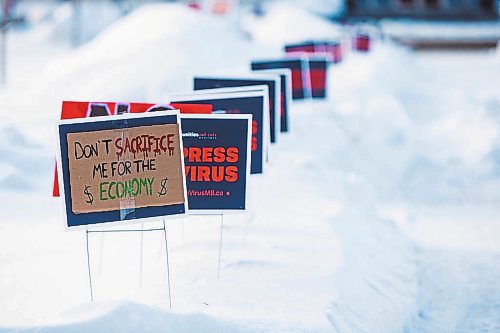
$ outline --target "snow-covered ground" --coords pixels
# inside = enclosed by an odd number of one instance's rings
[[[328,100],[295,102],[292,111],[292,130],[274,148],[267,174],[251,177],[250,210],[246,216],[225,216],[221,276],[217,278],[220,217],[192,217],[167,222],[173,310],[169,310],[163,234],[91,235],[90,243],[96,302],[89,301],[84,232],[64,232],[59,199],[50,198],[55,154],[55,127],[62,99],[160,101],[169,93],[189,90],[191,77],[198,72],[246,70],[250,58],[276,54],[285,42],[340,33],[338,27],[284,4],[264,18],[244,25],[253,42],[227,21],[203,16],[176,4],[144,6],[113,25],[82,47],[73,51],[34,30],[11,34],[12,58],[26,56],[26,63],[13,59],[11,71],[20,74],[0,91],[0,202],[0,332],[384,332],[500,332],[500,108],[500,57],[498,52],[416,54],[380,41],[369,54],[350,53],[344,62],[330,69]],[[60,25],[56,19],[44,28],[55,32]],[[23,66],[39,69],[28,72]],[[28,57],[38,51],[41,57]]]

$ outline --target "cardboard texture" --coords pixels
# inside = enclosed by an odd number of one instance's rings
[[[67,134],[72,210],[76,214],[111,211],[115,210],[156,206],[161,206],[184,203],[183,190],[182,165],[178,124],[165,124],[126,128],[115,130],[107,130],[87,132],[71,133]]]

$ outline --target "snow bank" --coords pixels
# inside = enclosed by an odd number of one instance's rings
[[[32,90],[26,93],[38,93],[40,97],[48,95],[52,99],[119,100],[151,100],[160,99],[167,91],[191,88],[189,80],[193,73],[203,68],[242,66],[251,55],[249,46],[234,32],[226,28],[226,22],[205,16],[180,5],[159,4],[141,7],[105,31],[97,38],[70,57],[54,64],[45,71],[45,79]],[[223,56],[226,61],[223,66],[217,61]]]
[[[500,215],[495,204],[486,202],[478,205],[464,204],[459,207],[449,204],[421,208],[417,210],[409,205],[400,204],[381,207],[378,212],[379,216],[395,223],[401,231],[408,235],[424,246],[433,248],[449,250],[465,250],[490,253],[500,252],[500,245],[498,241],[498,236],[500,232]]]
[[[98,34],[106,27],[121,17],[123,13],[120,11],[119,7],[109,2],[102,1],[92,2],[80,2],[75,12],[75,6],[71,2],[60,3],[53,1],[47,1],[42,3],[31,2],[25,3],[21,2],[18,6],[18,11],[23,13],[26,17],[28,28],[36,27],[36,29],[29,29],[26,33],[26,38],[40,42],[73,45],[76,41],[77,45],[86,43]],[[75,30],[75,22],[79,27]]]
[[[417,56],[396,47],[378,45],[370,55],[353,54],[329,73],[332,119],[328,125],[331,149],[337,157],[335,164],[343,173],[345,188],[344,211],[336,217],[335,230],[341,240],[344,262],[337,277],[338,296],[332,303],[330,318],[338,332],[402,332],[441,331],[456,324],[462,318],[460,313],[469,306],[467,301],[497,288],[497,284],[489,278],[489,269],[484,284],[474,282],[474,255],[479,256],[481,264],[497,262],[499,221],[498,209],[500,177],[498,172],[499,126],[497,113],[498,95],[494,88],[500,83],[491,71],[498,66],[493,54],[439,55]],[[431,292],[447,288],[447,274],[456,274],[462,265],[466,268],[446,295],[452,299],[453,305],[443,301],[433,309],[429,302],[435,302]],[[494,320],[489,316],[495,303],[479,304],[487,319],[481,325],[488,327]],[[460,251],[460,259],[447,261],[453,251]],[[460,288],[470,288],[476,291],[460,297]],[[428,269],[423,264],[430,262]]]
[[[310,103],[294,107],[294,150],[303,152],[303,158],[295,157],[296,160],[306,159],[307,164],[303,166],[310,170],[309,176],[301,181],[314,183],[322,203],[311,203],[309,207],[315,207],[318,212],[330,212],[330,224],[340,245],[341,263],[333,276],[335,283],[335,293],[325,311],[333,332],[402,332],[406,322],[417,310],[415,299],[417,292],[415,247],[412,241],[401,233],[390,220],[378,218],[374,213],[378,204],[380,194],[387,195],[388,189],[381,187],[383,180],[376,177],[387,177],[377,169],[376,147],[363,148],[360,137],[355,136],[356,125],[366,117],[366,113],[350,117],[348,125],[344,119],[345,115],[338,113],[337,105],[330,101]],[[381,127],[376,133],[393,132],[392,128],[386,124],[386,118],[379,119],[375,117],[365,120],[371,122],[381,120],[377,125]],[[352,62],[353,69],[362,62]],[[297,166],[288,162],[289,168]],[[386,144],[384,140],[378,144],[382,146]],[[373,140],[375,136],[366,138]],[[344,79],[337,76],[337,80]]]
[[[248,326],[241,324],[238,325],[215,319],[209,316],[202,314],[180,314],[170,313],[161,309],[137,303],[113,303],[90,307],[71,310],[78,313],[77,317],[81,320],[72,321],[72,324],[54,324],[50,326],[27,328],[2,328],[2,332],[8,333],[13,332],[21,333],[36,332],[42,333],[47,332],[56,333],[61,332],[93,332],[97,333],[102,332],[121,332],[126,333],[147,332],[174,332],[178,333],[187,332],[206,332],[210,333],[227,332],[243,333],[248,332],[255,332],[256,327]],[[71,314],[67,317],[71,318]]]
[[[341,27],[319,16],[308,12],[296,5],[279,2],[269,6],[269,9],[264,17],[248,22],[246,26],[253,38],[258,42],[281,47],[288,43],[300,42],[312,39],[327,39],[325,40],[338,39],[343,35]]]
[[[346,64],[334,68],[330,74],[331,92],[336,109],[343,117],[339,119],[363,150],[377,152],[376,165],[371,167],[375,179],[381,179],[380,188],[392,187],[391,192],[397,189],[410,197],[430,200],[449,199],[463,195],[462,186],[476,186],[477,182],[482,183],[476,189],[479,193],[482,186],[496,182],[496,152],[498,148],[500,131],[495,112],[489,105],[496,105],[498,98],[493,88],[497,83],[481,69],[480,74],[474,75],[472,69],[456,74],[457,79],[450,82],[448,78],[456,70],[447,67],[445,58],[431,66],[425,65],[417,58],[397,48],[385,47],[374,51],[369,60],[361,61],[363,55],[353,54]],[[496,200],[499,196],[489,191],[490,200]],[[471,87],[481,79],[481,89]],[[470,80],[460,81],[459,76],[467,76]],[[465,89],[472,89],[468,94],[461,93]],[[433,183],[433,188],[429,189],[428,183]],[[356,99],[348,92],[355,92]]]
[[[3,157],[0,161],[0,168],[1,172],[0,181],[0,189],[5,189],[13,191],[21,191],[32,190],[40,185],[40,181],[31,177],[33,170],[47,172],[52,165],[52,162],[50,166],[46,163],[40,162],[46,159],[45,154],[41,150],[41,146],[28,138],[15,126],[10,126],[0,127],[0,153]],[[47,185],[43,181],[42,185]]]
[[[48,164],[53,164],[52,158],[55,154],[54,120],[59,118],[62,100],[77,100],[160,101],[169,93],[190,90],[192,85],[191,79],[194,73],[227,70],[234,68],[247,68],[250,58],[258,51],[241,37],[234,29],[230,29],[229,22],[198,13],[182,5],[170,4],[157,4],[142,7],[108,28],[94,40],[64,57],[57,59],[57,53],[45,45],[54,60],[49,65],[36,68],[39,75],[34,76],[30,72],[30,81],[15,82],[0,93],[0,101],[3,109],[10,112],[1,114],[2,122],[0,133],[13,126],[25,137],[44,148],[46,156],[39,171],[45,171]],[[36,32],[38,35],[30,36],[29,40],[38,40],[36,52],[44,52],[43,43],[55,43],[43,32],[57,30],[62,26],[60,20],[55,20],[52,24]],[[57,9],[65,13],[68,8],[64,7]],[[20,121],[24,122],[22,127],[16,126]]]
[[[105,28],[121,17],[122,13],[117,6],[106,2],[79,2],[76,10],[74,4],[68,3],[59,4],[46,15],[43,17],[43,21],[32,23],[37,23],[37,28],[31,31],[32,34],[37,34],[39,39],[54,43],[68,43],[70,44],[77,43],[77,45],[83,44],[89,41],[98,34]],[[75,29],[75,23],[78,24],[78,30]]]

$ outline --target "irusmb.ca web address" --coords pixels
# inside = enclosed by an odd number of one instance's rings
[[[188,196],[222,196],[227,195],[225,196],[230,196],[230,191],[226,191],[226,192],[218,190],[208,189],[210,190],[189,190],[188,192]]]

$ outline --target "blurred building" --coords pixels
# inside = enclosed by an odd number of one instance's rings
[[[434,19],[493,19],[498,18],[499,8],[499,4],[497,0],[347,0],[347,15],[350,17],[357,17],[361,18],[368,17],[374,18],[389,17],[404,17]]]

